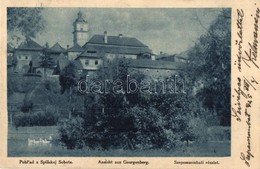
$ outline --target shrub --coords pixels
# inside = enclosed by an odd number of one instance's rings
[[[60,140],[68,149],[81,148],[83,147],[84,143],[84,138],[85,134],[84,130],[83,125],[84,120],[78,116],[79,117],[74,117],[70,119],[65,119],[60,121],[59,124],[59,128]]]
[[[14,126],[15,124],[16,128],[26,126],[47,126],[56,125],[56,124],[58,121],[58,116],[57,114],[52,112],[53,111],[47,111],[43,112],[39,111],[37,112],[30,112],[26,113],[20,112],[14,115],[13,120],[14,118]]]

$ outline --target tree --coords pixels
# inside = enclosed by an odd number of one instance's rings
[[[46,77],[46,69],[48,68],[52,68],[54,65],[53,59],[47,51],[47,50],[46,48],[43,52],[43,54],[41,56],[40,66],[44,68],[44,74]]]
[[[78,75],[77,77],[76,67],[74,63],[70,62],[61,72],[60,77],[59,75],[59,80],[61,88],[61,93],[63,94],[67,91],[69,95],[69,101],[71,108],[70,112],[69,117],[71,117],[71,112],[73,111],[74,107],[72,104],[72,99],[74,87],[77,85]]]
[[[7,23],[8,37],[8,41],[12,41],[13,43],[17,43],[21,42],[21,39],[25,39],[29,37],[35,37],[37,33],[42,32],[45,28],[46,22],[42,16],[42,14],[43,8],[28,8],[22,7],[20,8],[10,7],[8,8],[7,9]]]
[[[231,100],[230,97],[231,88],[230,90],[231,74],[231,21],[230,17],[231,13],[230,9],[223,9],[223,11],[216,19],[209,28],[206,34],[201,36],[195,46],[190,50],[189,55],[190,62],[188,68],[188,72],[191,72],[190,76],[193,80],[194,84],[199,82],[201,86],[197,88],[197,97],[202,101],[204,106],[209,109],[213,112],[216,112],[220,120],[220,125],[230,125],[230,113]]]

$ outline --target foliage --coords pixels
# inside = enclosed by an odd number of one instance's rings
[[[37,112],[33,112],[23,113],[21,112],[14,114],[13,120],[14,118],[14,124],[16,127],[16,128],[20,127],[29,126],[47,126],[56,125],[58,121],[58,114],[52,109],[46,109],[46,111],[42,112],[41,111]]]
[[[53,59],[50,55],[46,50],[46,48],[41,56],[41,61],[39,62],[40,66],[44,68],[44,75],[46,75],[46,69],[48,68],[52,68],[54,65]]]
[[[200,86],[197,85],[197,97],[202,101],[205,108],[215,111],[220,118],[221,125],[225,125],[230,126],[230,111],[231,101],[230,97],[231,65],[231,22],[230,17],[231,13],[230,9],[225,9],[222,14],[217,17],[217,18],[210,27],[207,34],[201,36],[199,40],[195,45],[189,52],[190,60],[188,67],[189,77],[193,79],[193,83],[196,87],[196,84],[200,83]]]
[[[65,93],[63,92],[70,90],[71,88],[76,86],[77,84],[77,79],[78,79],[77,75],[76,68],[75,64],[71,62],[71,63],[68,64],[61,72],[59,79],[60,84],[61,88],[61,93]]]
[[[225,15],[220,15],[213,23],[206,34],[202,36],[188,54],[190,57],[189,63],[182,75],[187,77],[187,86],[196,86],[195,91],[191,88],[185,93],[147,94],[138,93],[130,94],[125,92],[119,93],[110,92],[102,95],[92,94],[84,96],[85,100],[85,111],[81,116],[83,120],[83,126],[85,133],[81,131],[82,136],[76,138],[83,142],[87,146],[94,148],[100,147],[104,149],[120,148],[129,149],[164,149],[168,150],[175,149],[183,145],[183,141],[187,143],[194,141],[204,143],[208,141],[209,135],[207,127],[219,125],[219,120],[221,125],[230,125],[230,50],[230,18],[226,17],[230,15],[230,11],[224,10]],[[122,82],[123,90],[126,91],[126,78],[128,74],[128,64],[127,60],[116,59],[106,68],[101,68],[98,78],[101,80],[108,79],[120,79]],[[147,78],[143,75],[139,73],[133,77],[141,79]],[[66,133],[66,137],[70,136],[74,130],[72,128],[69,133]]]
[[[68,120],[69,125],[67,126],[61,125],[61,129],[66,131],[61,136],[63,143],[69,148],[76,148],[76,145],[71,145],[70,141],[66,140],[67,138],[71,138],[72,133],[81,130],[85,131],[80,133],[83,135],[72,139],[80,140],[79,145],[85,144],[87,146],[91,148],[96,148],[109,149],[113,148],[136,149],[165,149],[169,150],[181,146],[183,141],[187,142],[198,138],[194,129],[194,122],[191,121],[195,117],[201,117],[201,107],[196,98],[189,93],[185,94],[181,93],[177,94],[143,94],[139,92],[135,93],[120,93],[109,92],[109,93],[100,95],[91,93],[91,94],[84,95],[85,111],[83,114],[78,114],[83,120],[82,125],[83,129],[75,129],[79,127],[73,125],[76,119]],[[128,63],[121,60],[116,60],[110,63],[112,66],[104,70],[101,69],[100,74],[98,74],[98,78],[102,80],[107,79],[121,79],[124,84],[126,82]],[[146,78],[143,74],[138,73],[132,76],[137,80],[141,80]]]
[[[42,17],[42,12],[43,8],[26,8],[22,7],[20,8],[10,7],[8,8],[7,9],[7,29],[10,31],[18,30],[21,31],[22,34],[28,37],[35,37],[36,33],[43,30],[45,27],[45,21]]]
[[[60,122],[59,127],[60,125],[59,131],[60,135],[60,139],[62,143],[64,143],[67,148],[70,149],[78,148],[82,148],[84,144],[83,143],[85,132],[84,134],[83,121],[84,121],[83,119],[79,117],[74,117],[76,118],[65,119],[61,121]]]

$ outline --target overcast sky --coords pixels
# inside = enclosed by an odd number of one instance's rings
[[[51,47],[55,42],[59,42],[64,48],[68,45],[72,46],[73,42],[73,38],[72,34],[73,28],[72,24],[77,17],[78,10],[82,12],[90,27],[90,38],[95,34],[102,34],[106,30],[109,35],[117,35],[121,33],[125,36],[130,37],[135,37],[145,44],[156,53],[162,51],[170,54],[182,52],[192,47],[199,36],[205,33],[205,29],[201,25],[196,18],[197,15],[204,27],[209,27],[212,22],[217,16],[221,9],[141,9],[99,8],[44,8],[43,15],[44,19],[47,21],[45,32],[38,36],[35,40],[42,45],[48,42]]]

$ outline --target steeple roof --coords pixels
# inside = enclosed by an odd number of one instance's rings
[[[88,23],[86,22],[88,21],[84,20],[83,15],[81,11],[79,11],[78,14],[78,19],[77,17],[76,22],[83,22]]]

